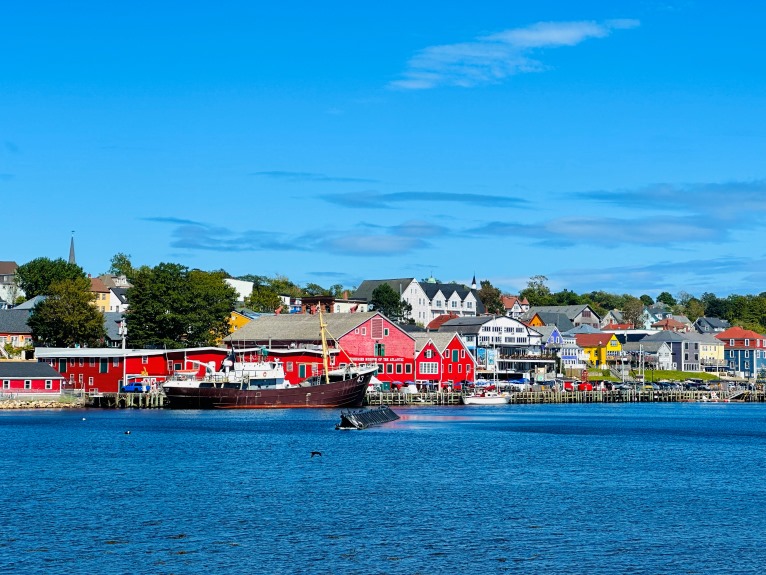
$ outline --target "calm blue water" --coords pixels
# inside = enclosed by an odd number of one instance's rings
[[[401,421],[364,431],[334,431],[338,410],[236,411],[107,411],[0,412],[0,573],[179,574],[259,573],[408,574],[461,573],[607,573],[660,574],[763,573],[766,567],[766,405],[714,404],[630,404],[622,405],[567,405],[397,409]],[[323,457],[309,457],[311,450],[322,451]]]

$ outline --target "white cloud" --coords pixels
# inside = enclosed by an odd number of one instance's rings
[[[539,22],[528,27],[507,30],[478,38],[474,41],[428,47],[420,51],[408,62],[408,66],[401,79],[390,83],[390,87],[408,90],[432,88],[441,85],[448,85],[466,87],[499,81],[513,74],[543,71],[546,65],[528,55],[534,49],[574,46],[588,39],[607,37],[613,30],[632,28],[640,25],[637,20],[622,19],[599,23],[590,21],[572,22]]]

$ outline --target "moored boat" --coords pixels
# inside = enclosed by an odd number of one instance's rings
[[[484,391],[473,394],[464,396],[462,399],[465,405],[500,405],[508,403],[508,398],[505,396],[500,394],[495,391]]]
[[[176,382],[170,380],[163,385],[169,408],[288,408],[311,407],[358,407],[362,405],[369,382],[378,369],[377,365],[347,366],[341,369],[329,370],[329,365],[324,322],[320,312],[320,331],[322,338],[324,373],[293,385],[286,381],[281,363],[277,361],[248,362],[248,366],[232,361],[224,363],[224,371],[207,374],[201,378]]]

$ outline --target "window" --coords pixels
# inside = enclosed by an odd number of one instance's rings
[[[459,350],[452,350],[452,361],[454,362],[458,362],[459,354]]]
[[[118,357],[114,357],[112,363],[114,367],[118,367],[120,364],[120,358]]]
[[[398,374],[402,374],[403,372],[403,366],[401,363],[397,363],[399,364],[396,364],[396,373]]]
[[[386,373],[388,374],[392,374],[393,372],[393,364],[390,363],[386,365]]]
[[[384,337],[387,337],[389,334],[389,330],[388,328],[384,328],[383,333]]]
[[[408,363],[405,366],[405,373],[407,374],[411,374],[412,372],[412,364]]]
[[[142,364],[148,364],[148,356],[142,356],[141,361]]]
[[[376,317],[371,320],[370,325],[371,329],[370,334],[373,339],[381,339],[383,335],[383,331],[384,323],[382,317]]]
[[[31,380],[24,380],[24,389],[27,390],[31,389],[32,388],[32,384]]]
[[[84,358],[79,358],[78,361],[78,365],[79,367],[83,367],[84,365]]]
[[[734,345],[734,339],[730,339],[730,342],[729,344],[732,348]]]
[[[465,357],[465,351],[466,350],[462,349],[460,351],[460,359],[464,359]]]
[[[749,347],[750,345],[750,341],[749,339],[745,339],[744,342],[745,347]]]
[[[91,367],[95,367],[96,363],[96,361],[94,357],[90,357],[92,358],[89,358],[89,366]]]
[[[94,379],[92,376],[88,378],[88,385],[93,387]]]
[[[455,301],[450,302],[452,303],[452,308],[457,308],[457,302]]]
[[[745,350],[744,353],[744,357],[749,357],[749,350]]]
[[[468,301],[470,302],[466,302],[466,307],[469,309],[473,308],[472,307],[472,302]]]
[[[451,363],[449,364],[448,365],[448,373],[452,373],[453,370],[452,369],[453,365]]]
[[[69,360],[69,364],[70,366],[74,366],[75,365],[75,361],[74,358],[70,358]]]
[[[385,344],[378,343],[374,343],[374,355],[377,357],[384,357],[385,355]]]
[[[462,364],[458,364],[457,367],[457,371],[458,373],[462,373]]]
[[[52,380],[48,380],[50,379],[46,380],[45,381],[45,389],[48,390],[52,390]]]
[[[419,365],[419,370],[421,374],[438,374],[438,362],[421,362]]]
[[[109,363],[107,358],[101,358],[100,360],[99,369],[99,373],[108,373],[108,369]]]
[[[433,354],[432,350],[430,349],[429,349],[425,351],[425,358],[429,359],[432,358]]]
[[[10,380],[3,380],[3,389],[9,389],[10,387]]]
[[[361,330],[361,335],[366,336],[366,327],[362,327]]]
[[[290,361],[288,362],[286,362],[286,371],[291,372],[294,370],[294,362]]]

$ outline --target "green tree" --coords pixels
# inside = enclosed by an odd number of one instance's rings
[[[110,261],[110,267],[107,273],[118,276],[123,275],[127,278],[131,276],[134,270],[133,266],[131,262],[130,255],[122,252],[119,252],[113,256]]]
[[[90,282],[85,276],[72,279],[66,279],[50,284],[46,298],[35,306],[28,320],[28,324],[32,331],[34,340],[41,345],[56,347],[71,347],[75,346],[92,347],[99,347],[104,345],[105,336],[104,315],[93,305],[96,295],[90,291]]]
[[[502,295],[500,290],[492,285],[490,281],[484,280],[480,282],[480,288],[477,293],[479,298],[483,305],[487,313],[495,315],[504,315],[506,312],[505,308],[502,302]]]
[[[282,301],[277,293],[266,285],[254,286],[250,295],[246,297],[244,303],[246,307],[260,313],[272,313],[282,305]]]
[[[644,309],[644,304],[641,299],[630,296],[629,295],[622,307],[623,319],[626,323],[630,323],[635,327],[639,327]]]
[[[374,289],[371,295],[370,303],[375,311],[378,311],[390,319],[396,321],[402,321],[409,317],[413,307],[408,303],[401,299],[401,297],[391,286],[386,283],[382,283]]]
[[[691,297],[684,306],[684,313],[689,320],[693,322],[699,318],[705,315],[705,308],[703,303],[698,299],[694,297]]]
[[[158,347],[173,348],[215,345],[220,338],[228,333],[228,320],[236,302],[237,295],[235,290],[225,282],[224,272],[208,272],[189,269],[179,264],[161,263],[153,268],[143,267],[135,271],[131,279],[133,287],[129,288],[127,294],[130,304],[127,314],[128,326],[128,341],[132,347]]]
[[[78,265],[69,263],[61,258],[53,260],[45,257],[40,257],[18,267],[16,271],[16,282],[28,299],[41,295],[49,295],[51,291],[51,284],[65,280],[73,280],[86,277],[82,268]]]
[[[654,304],[654,300],[649,295],[645,294],[644,294],[639,297],[639,298],[643,303],[646,306],[650,306]]]
[[[303,295],[314,296],[319,296],[330,295],[330,292],[316,283],[307,283],[303,290]]]
[[[660,302],[672,307],[676,305],[677,301],[669,292],[666,291],[661,293],[657,296],[656,302]]]
[[[551,305],[551,292],[546,283],[549,279],[543,275],[535,275],[530,278],[527,283],[527,287],[520,292],[519,295],[520,299],[526,298],[531,306],[538,306]]]

